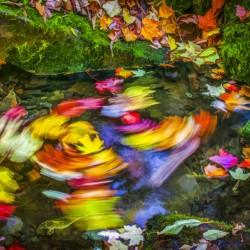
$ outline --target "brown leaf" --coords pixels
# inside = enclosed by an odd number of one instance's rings
[[[188,23],[186,24],[190,23],[193,23],[198,24],[198,17],[194,14],[184,14],[180,16],[179,16],[177,20],[177,23]]]
[[[232,230],[232,235],[237,235],[235,234],[245,229],[246,227],[243,223],[239,222],[240,223],[236,223],[234,228]]]

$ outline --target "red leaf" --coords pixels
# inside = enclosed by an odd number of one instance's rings
[[[212,8],[207,11],[207,13],[203,16],[198,15],[198,27],[204,31],[208,32],[209,31],[218,27],[217,20],[222,9],[225,3],[225,0],[212,0]]]

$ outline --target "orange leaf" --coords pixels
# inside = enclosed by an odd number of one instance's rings
[[[45,6],[42,6],[40,2],[35,2],[35,7],[38,11],[41,16],[45,15],[44,14],[45,8]]]
[[[212,0],[212,8],[208,10],[206,14],[203,16],[198,15],[198,27],[204,31],[207,32],[212,30],[218,27],[217,20],[222,9],[225,3],[225,0]]]
[[[137,35],[133,32],[135,31],[130,30],[128,27],[124,26],[122,29],[122,32],[124,37],[126,41],[132,42],[136,40],[137,39]]]
[[[122,68],[117,68],[115,72],[115,76],[119,76],[125,78],[125,79],[134,75],[132,71],[126,70]]]
[[[0,65],[6,64],[6,61],[5,60],[0,58]]]
[[[143,27],[142,25],[141,35],[147,40],[150,40],[152,43],[154,38],[157,38],[163,35],[164,35],[164,33],[162,29],[161,31],[161,26],[160,22],[146,17],[142,20]]]
[[[224,75],[225,72],[224,69],[220,68],[214,68],[216,69],[212,69],[212,71],[211,75],[213,79],[222,79]]]
[[[100,28],[101,30],[105,30],[109,27],[112,22],[111,18],[109,18],[104,15],[100,18]]]
[[[159,17],[168,19],[169,17],[173,16],[175,12],[173,11],[175,10],[171,9],[168,5],[167,7],[165,0],[163,0],[162,3],[159,8],[159,13],[158,15]]]
[[[219,168],[215,165],[209,164],[204,168],[205,174],[207,177],[214,178],[227,177],[228,175],[225,169],[223,168]]]

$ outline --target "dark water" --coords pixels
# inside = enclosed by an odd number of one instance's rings
[[[145,216],[157,214],[170,214],[176,212],[230,222],[236,220],[243,220],[246,224],[250,222],[250,207],[248,191],[245,184],[240,185],[238,195],[231,191],[236,182],[230,179],[210,179],[203,176],[203,169],[208,163],[208,157],[217,153],[219,148],[225,149],[233,155],[241,156],[241,147],[239,135],[239,129],[244,123],[244,117],[239,114],[231,114],[230,118],[225,121],[219,113],[217,127],[214,134],[207,143],[203,145],[176,170],[160,187],[154,188],[145,185],[147,176],[146,174],[139,178],[135,176],[131,177],[128,171],[124,171],[114,178],[112,187],[120,190],[121,198],[117,205],[117,209],[127,224],[135,221],[141,226],[145,224]],[[19,241],[29,249],[34,249],[38,246],[44,249],[60,249],[69,245],[69,249],[78,249],[83,245],[88,249],[88,235],[82,236],[82,232],[73,227],[60,231],[49,237],[36,235],[35,231],[38,225],[42,222],[60,217],[61,213],[53,208],[54,201],[44,196],[41,191],[51,189],[64,192],[70,192],[69,188],[65,183],[43,176],[35,181],[30,181],[26,174],[34,167],[29,161],[23,164],[11,163],[6,160],[1,164],[15,171],[16,177],[21,187],[16,194],[16,203],[18,207],[15,214],[22,222],[14,226],[4,227],[6,223],[2,222],[2,234],[7,236],[5,244],[9,245],[14,242]],[[114,76],[114,72],[99,72],[79,73],[70,75],[52,76],[36,76],[9,66],[3,66],[0,78],[1,88],[1,113],[9,109],[9,103],[4,98],[12,88],[28,111],[30,120],[49,113],[49,109],[64,100],[86,97],[97,97],[101,96],[94,88],[94,79],[103,80]],[[218,85],[219,81],[213,80],[197,73],[192,67],[181,64],[174,69],[154,68],[145,69],[146,73],[142,78],[130,78],[125,81],[124,89],[130,86],[149,86],[155,90],[154,98],[161,103],[139,112],[142,117],[152,119],[158,122],[165,116],[176,115],[184,117],[197,112],[201,109],[209,111],[214,114],[216,110],[210,106],[214,98],[201,95],[207,90],[205,84]],[[137,154],[132,153],[118,143],[119,136],[111,128],[117,122],[113,119],[104,117],[97,111],[88,111],[80,118],[93,124],[108,147],[112,145],[118,153],[139,166],[138,171],[143,171],[144,166],[137,164],[140,160],[144,162],[151,161],[153,156],[149,152]],[[159,153],[152,161],[167,161],[166,154]]]

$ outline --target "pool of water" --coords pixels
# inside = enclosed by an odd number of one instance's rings
[[[196,152],[186,159],[160,186],[154,187],[148,184],[147,162],[153,161],[163,165],[168,159],[168,154],[159,152],[153,155],[149,151],[143,152],[126,150],[124,146],[119,144],[120,135],[112,128],[120,124],[120,120],[103,116],[99,110],[85,112],[81,117],[73,118],[73,121],[84,120],[89,121],[100,134],[107,147],[112,147],[119,154],[128,160],[131,166],[112,178],[111,188],[119,190],[120,199],[116,205],[116,211],[123,219],[124,223],[136,223],[145,227],[146,220],[155,214],[171,214],[176,212],[230,222],[245,215],[249,208],[249,199],[245,186],[239,187],[239,194],[231,192],[235,182],[227,179],[211,179],[204,177],[204,168],[208,163],[208,157],[217,153],[220,147],[235,155],[241,156],[241,147],[239,135],[239,129],[245,122],[244,117],[233,112],[229,119],[223,120],[222,115],[218,113],[218,122],[215,132],[207,142],[199,147]],[[80,249],[79,245],[88,247],[87,239],[91,236],[72,226],[49,236],[36,234],[36,228],[44,221],[58,218],[62,216],[61,212],[54,208],[54,200],[43,195],[43,190],[55,190],[69,194],[71,190],[65,181],[59,181],[44,175],[34,180],[28,174],[34,167],[30,160],[23,163],[15,163],[5,160],[0,165],[11,168],[21,188],[17,190],[15,204],[17,208],[14,216],[22,221],[15,220],[6,227],[6,223],[2,222],[2,234],[6,235],[6,240],[9,245],[18,239],[30,250],[37,246],[47,249],[52,246],[56,249]],[[34,120],[38,117],[48,115],[51,109],[62,101],[86,97],[107,97],[111,94],[100,95],[94,87],[95,79],[103,80],[114,76],[114,72],[93,72],[54,76],[37,76],[9,66],[4,66],[0,78],[1,112],[7,111],[13,103],[23,105],[28,111],[28,118]],[[210,105],[214,98],[202,94],[207,91],[206,84],[218,86],[219,82],[198,74],[192,67],[179,64],[174,69],[162,68],[146,68],[144,76],[127,78],[123,85],[123,89],[133,86],[148,86],[155,91],[153,95],[158,104],[139,111],[140,115],[144,118],[159,122],[165,117],[176,115],[182,117],[198,113],[203,109],[215,115],[216,110]],[[36,172],[41,170],[36,166]],[[21,226],[21,230],[16,229]]]

